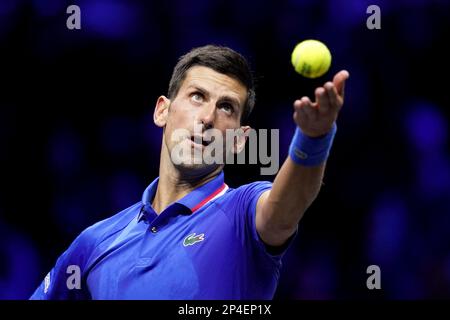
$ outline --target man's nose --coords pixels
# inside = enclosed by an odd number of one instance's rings
[[[216,110],[215,103],[211,102],[212,103],[205,104],[200,113],[199,118],[200,122],[203,124],[205,130],[209,129],[214,127],[214,123],[216,115]]]

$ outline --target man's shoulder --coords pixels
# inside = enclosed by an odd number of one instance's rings
[[[224,195],[216,200],[215,202],[217,205],[234,206],[251,201],[254,199],[259,197],[263,192],[272,189],[272,182],[268,181],[255,181],[250,183],[245,184],[235,187],[230,187]]]
[[[142,206],[141,201],[113,215],[90,226],[83,231],[81,233],[77,239],[84,243],[88,243],[95,246],[111,235],[123,229],[134,218],[136,218]]]
[[[240,193],[245,192],[251,190],[269,189],[272,188],[272,182],[268,181],[256,181],[241,185],[235,188],[229,188],[229,192]]]

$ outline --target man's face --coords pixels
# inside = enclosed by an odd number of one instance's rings
[[[247,96],[247,88],[235,79],[203,66],[195,66],[189,69],[176,97],[171,101],[168,109],[165,120],[164,140],[170,157],[174,148],[183,148],[191,151],[182,153],[182,164],[175,164],[178,168],[199,169],[208,171],[218,167],[218,164],[207,164],[200,159],[209,151],[214,144],[208,145],[208,141],[202,143],[199,139],[208,140],[213,132],[221,134],[223,139],[223,148],[220,153],[225,154],[233,149],[225,143],[226,130],[243,128],[244,132],[248,127],[240,127],[240,121]]]

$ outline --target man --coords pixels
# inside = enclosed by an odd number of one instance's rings
[[[159,96],[153,116],[155,124],[164,129],[160,160],[159,177],[150,184],[143,194],[142,201],[109,218],[94,225],[82,232],[61,257],[31,298],[36,299],[272,299],[278,282],[282,256],[295,235],[298,223],[320,189],[326,161],[336,129],[335,121],[343,104],[344,84],[349,75],[347,71],[341,71],[329,82],[315,91],[315,103],[305,97],[295,101],[293,119],[298,126],[290,147],[289,155],[273,182],[255,182],[233,189],[224,184],[223,164],[191,160],[206,150],[209,130],[217,130],[225,137],[226,130],[241,130],[247,134],[251,127],[242,125],[253,108],[255,96],[252,77],[246,59],[228,47],[204,46],[193,50],[181,58],[175,68],[169,86],[168,97]],[[241,151],[246,141],[244,135],[236,139],[230,149],[224,149],[224,153]],[[174,150],[181,146],[188,150],[176,162]],[[194,129],[200,126],[201,131],[196,133]],[[181,131],[188,134],[177,135]]]

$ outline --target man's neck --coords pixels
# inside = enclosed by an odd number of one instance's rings
[[[156,213],[159,214],[172,203],[182,198],[195,189],[209,182],[219,175],[223,168],[220,167],[206,174],[192,175],[184,175],[179,171],[173,168],[171,170],[167,170],[168,168],[162,164],[160,168],[158,184],[155,196],[152,202],[152,206]]]

